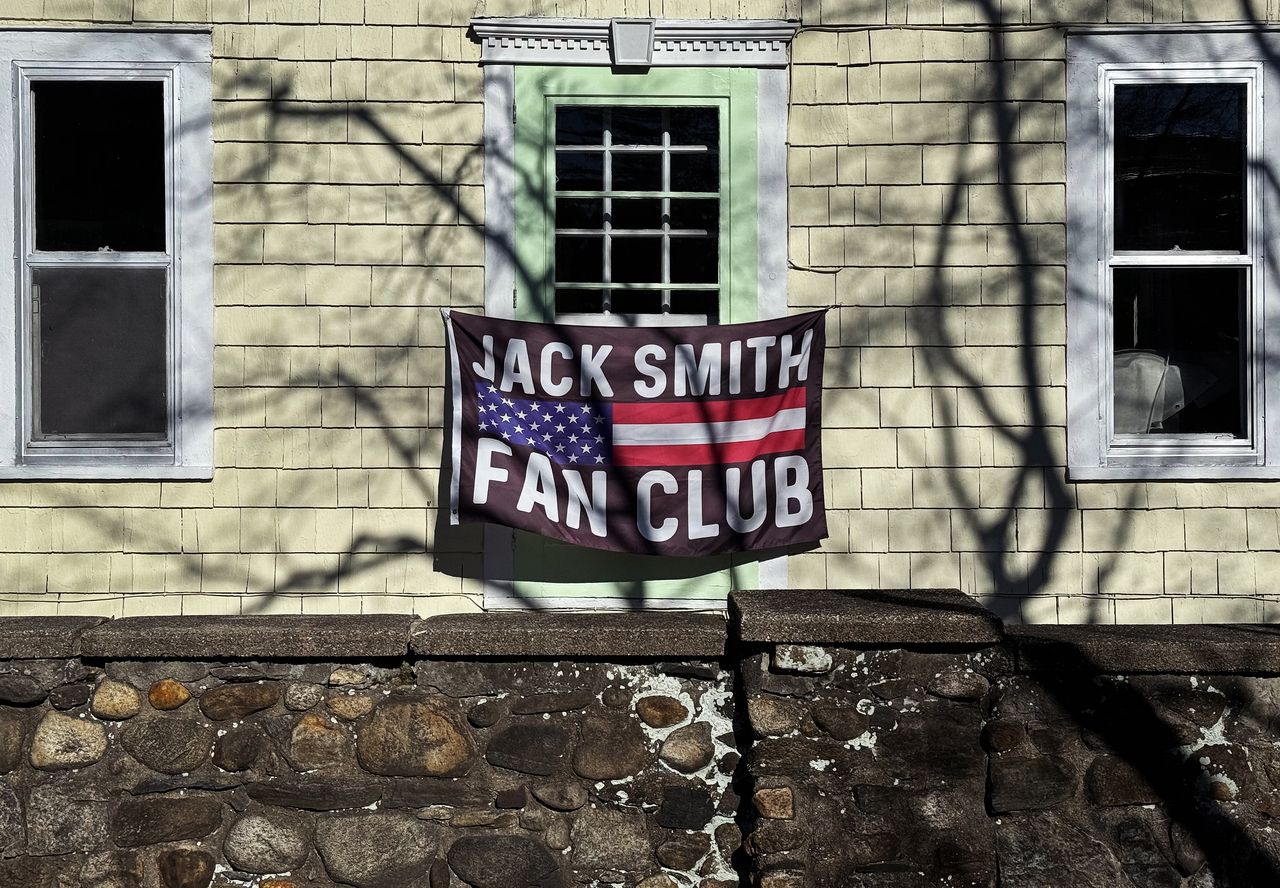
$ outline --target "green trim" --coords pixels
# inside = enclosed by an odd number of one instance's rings
[[[552,265],[554,253],[551,185],[554,181],[554,111],[561,104],[655,105],[660,106],[715,105],[721,108],[720,259],[721,321],[732,323],[758,320],[757,289],[758,198],[757,125],[758,78],[756,69],[662,68],[639,74],[616,74],[607,69],[515,66],[515,252],[517,260],[515,318],[546,322],[554,319]],[[755,561],[735,565],[730,557],[688,559],[616,554],[574,547],[516,530],[513,550],[517,594],[525,598],[603,598],[639,600],[724,600],[731,588],[754,588],[759,573]],[[713,193],[679,193],[672,196],[711,197]],[[670,289],[698,289],[669,284]],[[604,192],[582,192],[596,197]]]

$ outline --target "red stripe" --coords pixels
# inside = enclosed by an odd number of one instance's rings
[[[637,445],[615,446],[613,453],[613,464],[620,466],[691,466],[742,463],[763,455],[804,449],[805,443],[805,429],[774,432],[758,440],[717,444],[655,445]]]
[[[680,423],[733,421],[773,416],[782,409],[805,406],[805,386],[796,386],[778,394],[763,397],[728,400],[699,400],[695,398],[676,402],[613,402],[613,419],[615,423],[632,424]]]

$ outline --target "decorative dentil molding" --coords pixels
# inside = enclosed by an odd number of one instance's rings
[[[653,26],[652,67],[693,66],[784,67],[788,64],[788,48],[800,25],[796,22],[783,20],[655,20]],[[543,17],[484,17],[471,19],[472,32],[481,45],[481,64],[537,64],[607,66],[614,64],[610,20]]]

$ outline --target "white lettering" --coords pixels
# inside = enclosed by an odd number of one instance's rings
[[[494,340],[492,335],[484,335],[482,339],[483,357],[483,364],[473,362],[473,371],[481,378],[493,381],[495,377],[495,367],[493,347]]]
[[[641,477],[637,487],[637,525],[644,539],[654,542],[663,542],[672,538],[676,532],[678,523],[675,518],[667,517],[659,527],[652,524],[652,508],[653,488],[658,485],[665,494],[673,494],[678,490],[676,479],[668,472],[660,470],[648,471]]]
[[[529,455],[526,475],[516,507],[519,512],[531,513],[535,505],[542,507],[548,519],[554,522],[559,520],[558,502],[551,463],[548,457],[542,453],[534,452]]]
[[[740,340],[733,340],[729,343],[728,382],[728,394],[737,394],[741,393],[741,374],[742,344]]]
[[[731,529],[738,533],[747,533],[755,531],[761,527],[766,517],[766,468],[764,460],[754,460],[751,465],[751,494],[752,510],[749,518],[743,515],[741,509],[742,492],[741,487],[742,471],[740,467],[734,466],[726,469],[726,519]]]
[[[552,362],[557,353],[566,359],[572,359],[572,351],[567,344],[560,342],[550,342],[543,348],[541,358],[541,385],[546,394],[558,397],[567,394],[572,387],[572,378],[566,374],[558,382],[551,379],[553,371]]]
[[[774,335],[748,338],[745,345],[755,351],[755,392],[763,392],[766,386],[767,364],[767,349],[773,346],[778,339]]]
[[[786,455],[775,458],[774,467],[776,510],[775,524],[779,527],[791,527],[803,525],[811,519],[813,514],[813,497],[808,488],[809,476],[807,462],[803,457],[796,455]],[[792,503],[796,504],[795,508],[790,507]]]
[[[637,379],[634,384],[635,392],[642,397],[650,398],[659,396],[665,392],[667,381],[666,373],[660,368],[649,363],[650,358],[658,361],[665,360],[666,352],[661,346],[654,344],[648,344],[637,349],[635,353],[635,366],[638,372],[654,382],[648,384]]]
[[[800,349],[798,353],[792,355],[793,337],[789,334],[784,334],[781,339],[780,350],[780,361],[778,387],[785,388],[790,387],[790,371],[793,367],[798,368],[797,377],[797,382],[803,382],[807,379],[810,353],[810,347],[812,340],[812,330],[807,330],[803,335]]]
[[[580,394],[584,397],[590,396],[593,382],[598,389],[602,397],[608,398],[613,396],[613,391],[607,379],[602,372],[602,364],[613,349],[612,345],[601,345],[598,355],[593,353],[593,346],[585,343],[582,347]]]
[[[598,537],[605,537],[607,533],[606,513],[607,475],[605,471],[595,471],[591,473],[592,493],[588,496],[579,471],[565,468],[563,475],[568,491],[568,499],[566,509],[566,523],[572,529],[578,529],[581,522],[581,515],[585,510],[592,533]]]
[[[691,470],[688,474],[687,482],[688,486],[688,509],[689,523],[688,534],[690,539],[705,539],[717,537],[721,528],[718,523],[708,524],[704,523],[702,491],[702,470]]]
[[[505,354],[503,373],[499,388],[504,391],[512,391],[515,384],[519,383],[526,393],[531,395],[535,393],[531,366],[526,342],[522,339],[513,338],[508,342]]]
[[[507,470],[493,465],[493,454],[498,453],[508,457],[512,455],[511,447],[496,439],[485,437],[478,440],[473,498],[475,504],[482,505],[487,502],[490,483],[504,483],[508,478]]]
[[[718,396],[721,388],[720,343],[706,343],[699,358],[695,363],[693,344],[677,344],[675,348],[674,394],[681,397],[687,394]]]

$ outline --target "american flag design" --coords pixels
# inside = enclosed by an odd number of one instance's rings
[[[586,402],[551,399],[540,400],[511,397],[491,384],[479,382],[476,386],[478,403],[477,428],[480,433],[500,438],[508,443],[531,448],[546,455],[559,465],[609,466],[609,405],[594,405]]]

